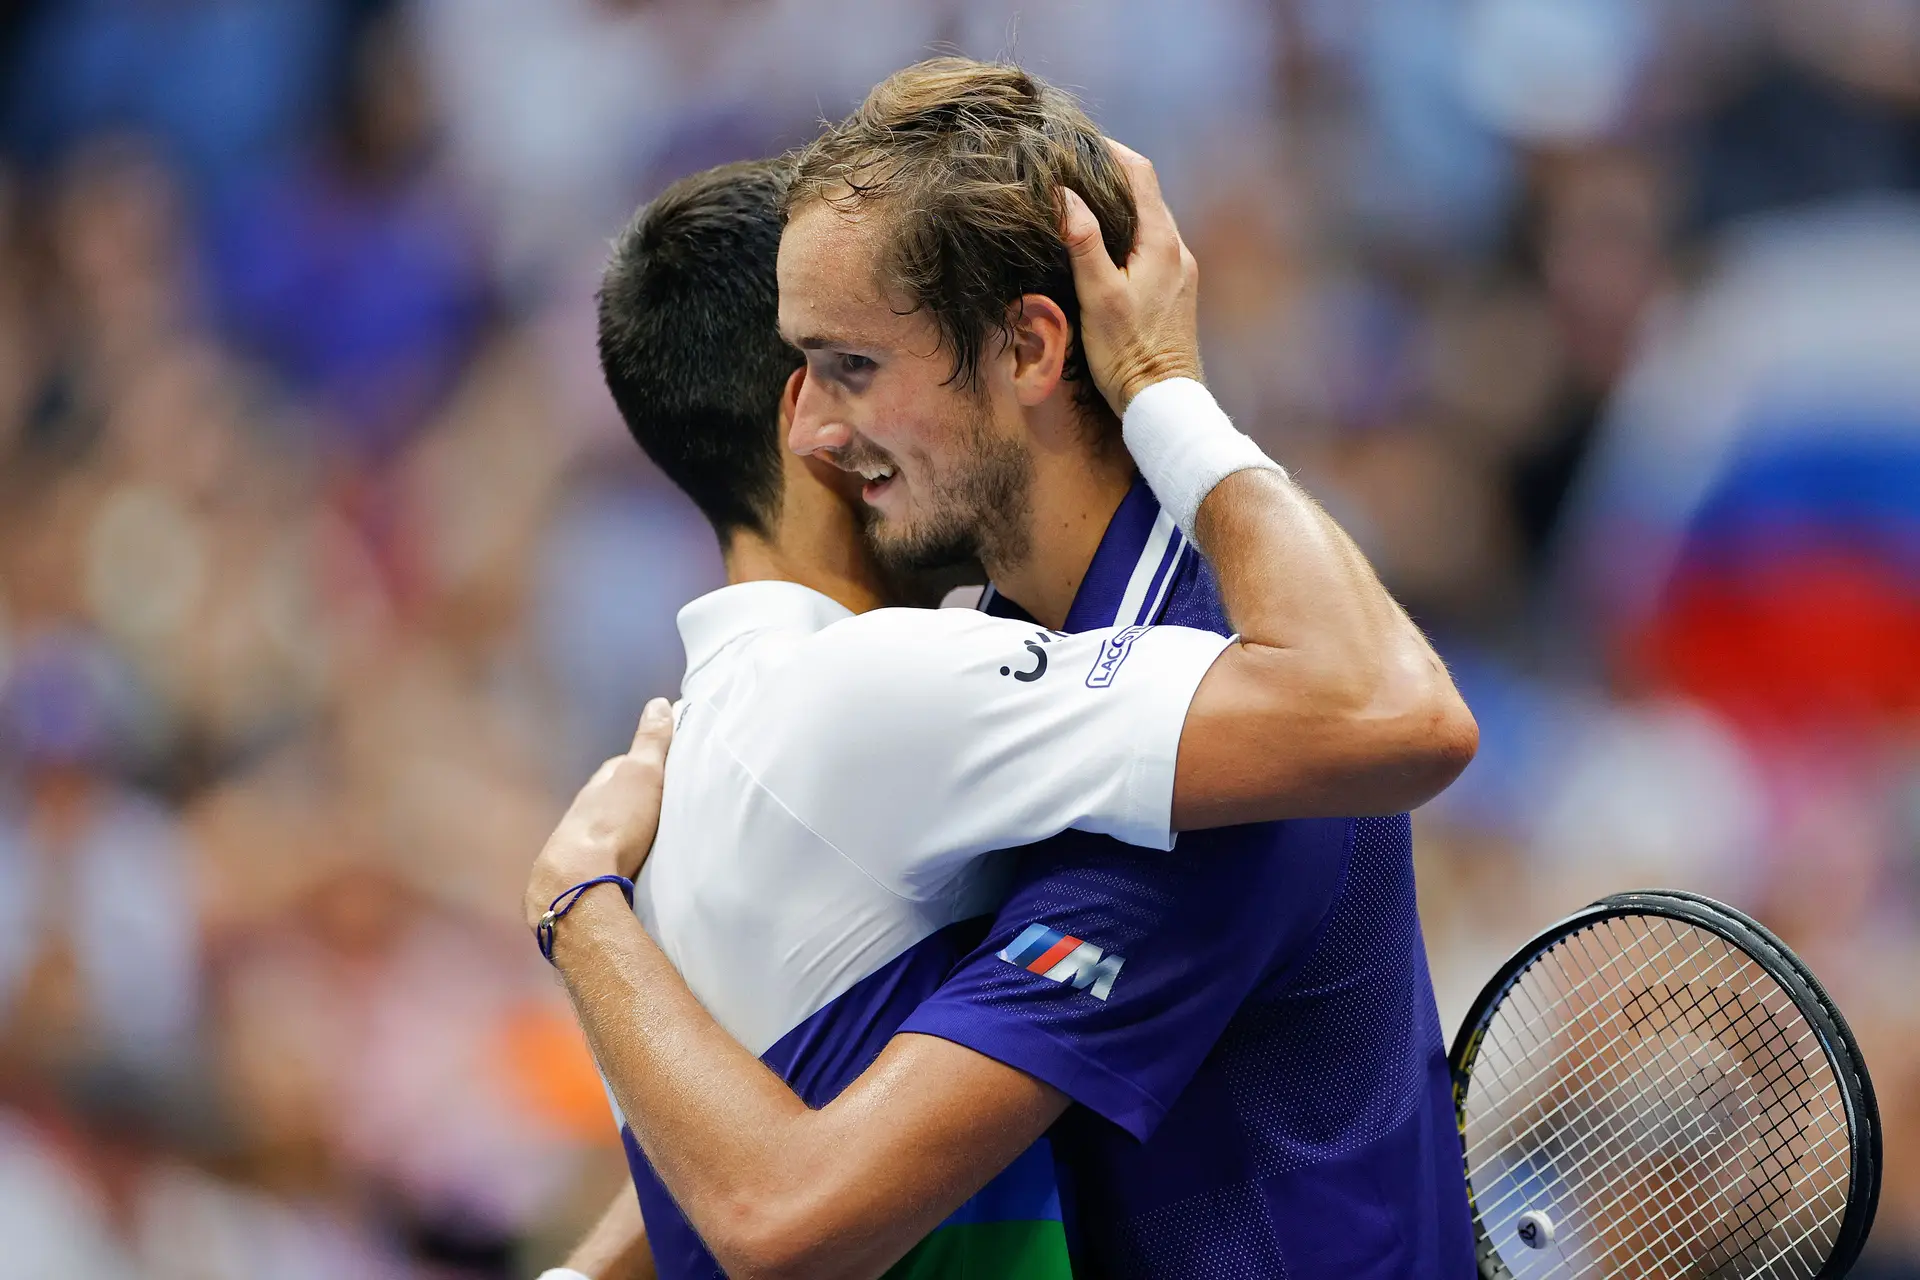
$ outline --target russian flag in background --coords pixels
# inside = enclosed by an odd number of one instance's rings
[[[1904,439],[1887,424],[1861,424],[1827,416],[1788,436],[1766,433],[1764,447],[1738,450],[1715,481],[1687,527],[1675,564],[1638,646],[1647,671],[1740,721],[1789,725],[1824,722],[1857,725],[1920,714],[1920,420],[1911,423]]]
[[[1752,730],[1863,729],[1920,713],[1920,408],[1920,201],[1888,199],[1808,208],[1757,220],[1725,238],[1714,271],[1693,296],[1651,325],[1633,368],[1617,391],[1563,529],[1564,570],[1595,634],[1605,635],[1631,675],[1655,689],[1678,690]]]

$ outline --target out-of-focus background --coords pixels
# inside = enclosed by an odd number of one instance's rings
[[[546,1266],[621,1176],[604,1101],[569,1015],[518,917],[524,869],[575,783],[679,677],[676,607],[717,583],[718,553],[695,511],[642,464],[597,381],[591,295],[605,246],[637,202],[689,170],[789,147],[887,73],[935,48],[1015,57],[1083,95],[1107,129],[1153,157],[1203,267],[1208,374],[1228,408],[1339,515],[1444,650],[1481,721],[1480,759],[1421,819],[1423,912],[1447,1026],[1509,949],[1546,920],[1609,890],[1663,883],[1720,894],[1771,922],[1828,982],[1857,1028],[1886,1112],[1887,1185],[1868,1275],[1920,1276],[1920,3],[1910,0],[728,0],[27,0],[0,11],[0,1278],[505,1277]]]

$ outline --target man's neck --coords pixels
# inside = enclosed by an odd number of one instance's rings
[[[760,581],[784,581],[799,584],[827,596],[856,614],[889,604],[872,578],[869,566],[855,562],[842,563],[833,556],[795,556],[776,543],[753,533],[737,532],[723,547],[723,559],[728,585]]]
[[[1036,453],[1031,499],[1032,536],[1027,540],[1028,553],[1019,564],[987,564],[995,589],[1047,628],[1061,629],[1112,518],[1133,484],[1134,467],[1116,431],[1090,451],[1083,439],[1066,448]]]

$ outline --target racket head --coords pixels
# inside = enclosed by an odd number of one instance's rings
[[[1818,1042],[1846,1126],[1846,1204],[1824,1261],[1811,1280],[1842,1276],[1851,1268],[1867,1238],[1877,1206],[1880,1177],[1880,1122],[1871,1080],[1849,1025],[1810,970],[1776,936],[1740,911],[1701,895],[1669,890],[1645,890],[1609,896],[1541,931],[1515,954],[1481,990],[1454,1040],[1449,1058],[1468,1181],[1480,1271],[1487,1280],[1513,1280],[1516,1269],[1528,1276],[1555,1274],[1519,1242],[1515,1228],[1538,1240],[1542,1231],[1551,1242],[1555,1229],[1550,1218],[1515,1214],[1513,1204],[1484,1204],[1486,1192],[1511,1198],[1515,1190],[1475,1186],[1477,1169],[1491,1162],[1475,1152],[1469,1129],[1475,1119],[1474,1070],[1493,1037],[1532,1011],[1506,1006],[1535,968],[1575,942],[1636,922],[1665,921],[1668,931],[1687,930],[1709,936],[1778,989]],[[1631,1121],[1644,1127],[1651,1114],[1635,1111]],[[1641,1013],[1656,1012],[1659,1002],[1650,1002]],[[1605,1029],[1603,1023],[1587,1032],[1588,1039]],[[1483,1208],[1491,1210],[1492,1228],[1483,1219]],[[1737,1269],[1714,1274],[1746,1275]]]

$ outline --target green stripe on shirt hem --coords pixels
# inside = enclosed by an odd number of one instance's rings
[[[883,1280],[1071,1280],[1072,1274],[1064,1228],[1059,1220],[954,1224],[937,1229],[884,1274]]]

